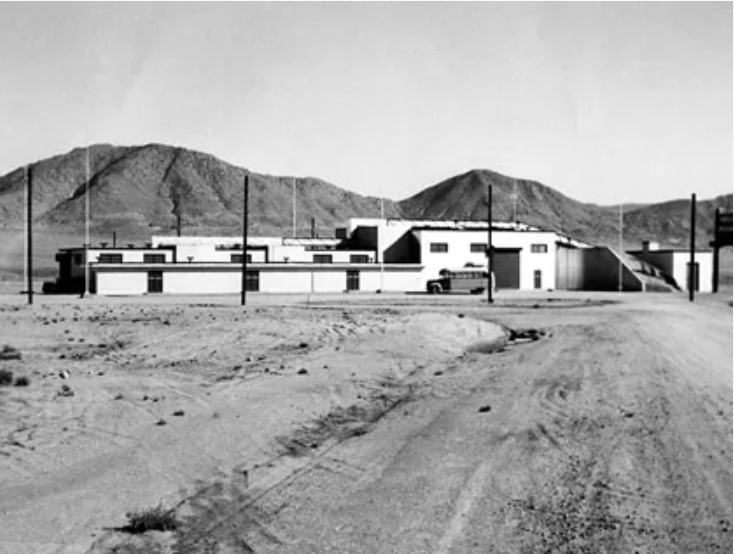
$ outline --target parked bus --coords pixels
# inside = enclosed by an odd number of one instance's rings
[[[480,294],[486,291],[488,274],[486,270],[479,268],[463,268],[454,270],[444,269],[439,272],[440,278],[427,281],[426,289],[428,293],[433,294],[459,292],[468,292],[474,294]],[[495,286],[494,273],[492,276],[492,282],[493,292]]]

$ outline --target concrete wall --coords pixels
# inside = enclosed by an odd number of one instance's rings
[[[347,290],[347,271],[359,271],[360,290],[372,292],[379,290],[387,292],[420,291],[424,285],[421,275],[421,266],[386,265],[381,272],[379,264],[354,264],[350,265],[314,264],[291,265],[287,264],[253,264],[249,269],[259,271],[260,292],[273,293],[318,293],[341,292]],[[241,292],[241,273],[237,265],[184,264],[151,266],[145,269],[122,266],[100,266],[95,269],[96,281],[96,293],[102,295],[134,295],[147,293],[149,270],[163,271],[163,294],[232,294]]]
[[[699,292],[712,292],[713,267],[713,252],[697,252],[695,256],[695,261],[699,266]],[[681,290],[688,291],[688,264],[690,261],[690,253],[677,251],[672,253],[673,261],[673,276]]]
[[[557,253],[558,257],[557,267],[559,288],[566,290],[619,291],[619,276],[620,262],[618,256],[611,249],[604,247],[593,248],[575,249],[560,248]],[[622,263],[622,277],[623,291],[643,291],[643,283],[630,268]]]
[[[417,230],[413,232],[420,245],[420,263],[425,267],[424,280],[436,279],[440,270],[446,268],[460,268],[470,263],[487,267],[487,258],[484,252],[471,252],[471,243],[487,244],[487,230]],[[541,271],[542,289],[556,289],[556,233],[541,231],[492,231],[492,241],[494,248],[520,248],[520,290],[534,290],[534,277],[536,269]],[[437,253],[429,251],[431,243],[447,243],[450,250],[446,253]],[[530,247],[535,244],[546,245],[547,253],[533,253]]]
[[[634,251],[630,254],[651,264],[673,278],[681,291],[688,291],[688,264],[690,260],[690,252],[669,250],[647,251]],[[696,252],[695,261],[699,266],[699,292],[711,292],[713,276],[713,252]]]
[[[136,295],[145,293],[147,290],[147,271],[139,271],[110,272],[104,271],[94,271],[94,280],[96,284],[96,294],[105,295]]]

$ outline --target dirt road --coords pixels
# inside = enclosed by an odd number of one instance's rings
[[[418,386],[413,400],[390,413],[372,433],[312,456],[301,473],[251,504],[221,505],[202,536],[215,536],[234,551],[275,552],[590,552],[729,552],[732,548],[732,324],[729,306],[700,306],[655,298],[640,304],[566,311],[512,312],[499,318],[516,326],[542,325],[552,336],[490,356],[473,355],[446,366],[443,373]],[[187,544],[197,544],[194,531]]]
[[[133,332],[128,324],[141,317],[137,308],[104,307],[85,312],[83,323],[104,313],[122,343],[114,352],[81,359],[85,368],[107,368],[104,378],[80,377],[73,385],[86,402],[62,408],[41,391],[12,391],[3,404],[5,435],[23,446],[4,445],[0,469],[0,517],[5,519],[0,542],[12,552],[156,552],[642,552],[731,552],[732,546],[732,306],[714,298],[691,305],[680,295],[634,295],[617,304],[510,302],[490,308],[465,300],[430,306],[415,302],[358,305],[333,303],[316,308],[261,308],[262,319],[236,323],[237,312],[207,308],[140,308],[149,325]],[[175,507],[182,524],[176,533],[131,536],[121,532],[125,509],[152,503],[155,498]],[[501,352],[483,353],[502,344],[506,333],[496,325],[544,330],[538,341],[510,341]],[[42,367],[60,348],[44,326],[45,349],[28,355]],[[73,412],[72,437],[59,439],[64,414]],[[9,424],[8,414],[23,420],[25,435]],[[185,407],[186,417],[176,422],[169,415],[175,407]],[[43,318],[64,317],[65,309],[51,307]],[[24,316],[17,315],[17,327],[29,331]],[[164,413],[169,423],[163,428],[153,426]],[[143,402],[142,394],[166,398]]]

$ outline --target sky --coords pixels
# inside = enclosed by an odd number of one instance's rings
[[[697,194],[700,199],[733,192],[732,2],[568,3],[531,2],[401,3],[61,3],[0,3],[0,175],[28,163],[93,143],[124,145],[162,143],[196,149],[259,173],[317,177],[354,192],[400,200],[452,176],[480,168],[542,182],[577,200],[602,204],[663,201]]]

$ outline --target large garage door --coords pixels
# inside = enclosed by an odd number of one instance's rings
[[[520,253],[519,249],[495,249],[493,259],[493,270],[495,275],[496,285],[497,289],[520,289]]]

